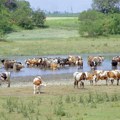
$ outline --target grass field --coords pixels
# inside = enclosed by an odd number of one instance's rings
[[[25,30],[19,30],[21,31],[11,33],[6,36],[7,41],[0,41],[0,55],[7,55],[5,56],[12,55],[47,55],[72,54],[91,53],[119,53],[120,49],[120,43],[119,36],[106,37],[94,38],[84,38],[79,36],[78,30],[79,24],[77,20],[77,17],[60,17],[54,18],[56,17],[51,17],[46,19],[46,25],[50,27],[48,27],[43,29]]]
[[[120,111],[120,87],[118,86],[86,86],[85,89],[74,89],[73,86],[69,85],[62,85],[54,86],[56,85],[52,86],[47,86],[40,95],[33,95],[33,92],[32,87],[11,88],[7,88],[4,92],[4,88],[0,89],[0,104],[1,102],[0,111],[0,120],[12,120],[13,118],[16,120],[68,120],[102,120],[100,119],[107,120],[119,120],[120,118],[119,109]]]
[[[99,39],[95,38],[96,39],[88,38],[90,39],[82,38],[76,37],[78,38],[72,37],[74,38],[60,38],[55,40],[55,38],[48,38],[40,40],[41,39],[35,40],[29,40],[25,39],[19,40],[15,40],[4,42],[0,42],[0,55],[5,56],[17,55],[19,56],[24,55],[22,56],[31,55],[39,55],[37,56],[46,55],[66,55],[73,54],[90,53],[118,53],[119,55],[120,47],[120,42],[119,38],[103,38]],[[58,35],[57,37],[59,37]]]
[[[115,86],[117,85],[111,86],[85,86],[85,89],[74,89],[72,85],[52,85],[46,87],[43,92],[39,95],[33,95],[33,91],[32,87],[22,87],[0,88],[0,120],[58,120],[120,120],[120,86]],[[15,55],[22,56],[22,55],[26,56],[31,55],[63,55],[87,53],[118,53],[119,56],[120,48],[120,41],[119,36],[114,36],[95,38],[84,38],[79,36],[78,31],[78,22],[76,17],[74,18],[68,17],[70,18],[62,18],[56,17],[58,18],[47,18],[46,25],[50,27],[42,29],[26,30],[21,30],[17,32],[11,33],[6,36],[6,41],[0,41],[0,56],[10,56]]]

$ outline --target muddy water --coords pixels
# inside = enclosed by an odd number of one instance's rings
[[[25,66],[25,68],[24,68],[20,71],[19,72],[15,72],[11,70],[8,71],[11,71],[11,76],[14,77],[22,77],[29,76],[44,75],[44,76],[46,75],[50,75],[65,74],[71,74],[76,71],[89,71],[91,70],[87,63],[87,57],[90,55],[95,55],[93,56],[97,55],[95,56],[101,55],[105,57],[105,59],[102,64],[102,65],[97,67],[97,69],[106,70],[110,70],[112,69],[111,64],[111,60],[113,56],[120,55],[118,54],[83,54],[79,55],[82,56],[83,60],[83,69],[78,69],[78,67],[77,66],[73,67],[69,67],[67,66],[63,68],[61,68],[57,70],[46,70],[38,68],[28,68]],[[65,58],[69,56],[65,55],[60,55],[58,56],[20,56],[4,57],[0,57],[3,58],[10,59],[14,59],[18,61],[23,63],[25,65],[25,62],[24,61],[29,58],[33,58],[36,57],[34,58],[45,57],[49,57],[53,58],[58,57]],[[4,67],[0,64],[0,72],[1,72],[5,71]],[[117,69],[120,69],[120,67],[119,65]]]

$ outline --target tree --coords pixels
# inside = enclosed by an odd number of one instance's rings
[[[91,37],[95,36],[102,35],[102,20],[104,19],[105,15],[102,13],[92,10],[87,10],[89,11],[85,11],[81,13],[80,12],[79,18],[80,24],[79,29],[79,33],[83,36],[87,36]]]
[[[109,31],[110,29],[110,34],[120,34],[120,14],[116,13],[114,14],[109,15],[109,20],[111,20],[110,24],[110,28]]]
[[[99,11],[103,13],[115,13],[118,12],[116,13],[120,12],[120,0],[93,0],[92,8],[95,10]]]
[[[12,30],[10,19],[10,14],[8,10],[5,6],[6,5],[4,5],[6,1],[5,0],[1,0],[0,3],[0,39],[3,39],[5,33],[6,33]]]
[[[8,0],[5,2],[5,6],[11,11],[15,10],[16,8],[17,10],[18,5],[17,7],[17,3],[16,0]]]
[[[11,18],[15,25],[16,23],[17,25],[22,27],[26,29],[32,29],[33,28],[32,17],[32,8],[31,10],[29,2],[23,0],[21,1],[17,1],[17,4],[18,8],[14,11],[11,13]]]
[[[34,25],[38,27],[44,27],[44,23],[46,18],[45,13],[39,9],[35,11],[34,10],[32,17]]]

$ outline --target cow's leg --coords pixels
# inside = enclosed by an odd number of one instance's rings
[[[111,85],[113,85],[114,81],[114,79],[111,79]]]
[[[34,94],[36,94],[36,86],[35,84],[33,89],[34,89],[33,95]]]
[[[106,86],[108,86],[108,80],[106,80]]]
[[[10,87],[10,80],[8,83],[8,87]]]
[[[93,85],[93,80],[90,80],[90,85]]]
[[[9,88],[10,86],[10,79],[9,75],[7,79],[8,85]]]
[[[41,92],[41,86],[39,84],[38,89],[39,95]]]
[[[84,82],[82,80],[80,83],[80,87],[84,88]]]
[[[74,82],[74,89],[76,85],[76,79]]]
[[[98,80],[96,78],[95,80],[95,86],[97,86],[97,84]]]
[[[74,88],[75,88],[76,84],[78,89],[78,81],[76,79],[74,82]]]
[[[117,79],[117,85],[119,85],[119,79]]]

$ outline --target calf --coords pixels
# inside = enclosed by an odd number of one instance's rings
[[[10,72],[4,72],[0,73],[0,86],[2,82],[7,82],[8,83],[8,87],[10,87],[10,76],[11,76]]]

